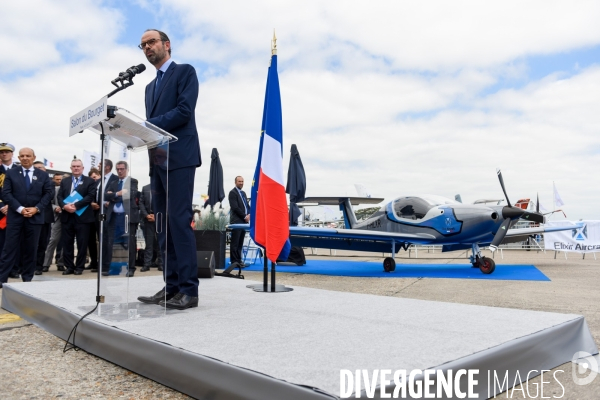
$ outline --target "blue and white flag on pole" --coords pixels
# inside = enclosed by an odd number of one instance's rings
[[[556,186],[553,181],[554,200],[555,205],[556,207],[560,207],[564,206],[564,203],[561,198],[557,190]]]

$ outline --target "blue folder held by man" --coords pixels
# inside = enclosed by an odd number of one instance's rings
[[[78,191],[73,191],[64,201],[65,204],[68,204],[75,203],[83,199],[83,198],[80,193],[76,192]],[[81,216],[84,211],[88,208],[88,204],[86,206],[82,208],[75,211],[75,213],[79,216]]]

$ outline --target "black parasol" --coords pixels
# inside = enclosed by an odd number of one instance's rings
[[[209,196],[204,205],[205,209],[209,204],[212,208],[217,203],[222,201],[225,197],[223,181],[223,171],[218,152],[216,148],[212,148],[211,159],[209,180],[208,191],[208,196]]]
[[[300,212],[296,203],[303,201],[305,199],[306,189],[306,178],[305,173],[298,149],[295,144],[292,144],[291,149],[290,163],[289,164],[286,191],[290,197],[290,225],[294,226],[298,226],[298,217],[300,216]]]

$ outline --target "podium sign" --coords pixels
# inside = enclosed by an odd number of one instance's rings
[[[69,136],[72,136],[86,129],[98,124],[99,122],[107,119],[107,95],[101,99],[88,107],[85,108],[71,117],[70,122]]]

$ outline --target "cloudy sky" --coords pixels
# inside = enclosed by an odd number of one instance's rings
[[[495,170],[501,167],[511,202],[538,194],[544,208],[551,209],[553,180],[562,196],[569,219],[600,219],[600,27],[600,1],[407,2],[389,1],[254,1],[142,0],[136,1],[28,0],[3,3],[0,19],[0,38],[6,51],[0,66],[0,92],[3,126],[0,141],[12,142],[17,147],[32,146],[40,158],[51,159],[59,169],[67,169],[73,156],[97,150],[99,139],[89,132],[68,138],[68,118],[112,90],[110,81],[127,67],[144,62],[150,69],[135,79],[135,84],[109,101],[144,117],[144,86],[156,76],[137,45],[145,28],[158,28],[170,34],[174,61],[192,64],[198,72],[200,91],[196,113],[204,165],[196,171],[196,194],[206,193],[211,149],[219,149],[228,190],[237,174],[245,176],[248,190],[256,162],[271,38],[275,27],[278,40],[278,59],[283,112],[285,171],[292,142],[298,146],[306,171],[309,196],[356,195],[354,183],[364,184],[373,196],[386,198],[427,193],[451,197],[459,192],[466,203],[481,198],[502,198]],[[134,167],[133,175],[146,183],[145,171]]]

